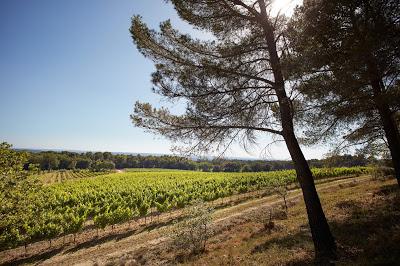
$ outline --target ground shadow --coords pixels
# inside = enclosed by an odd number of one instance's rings
[[[400,262],[400,229],[400,190],[397,185],[388,185],[371,194],[371,199],[367,202],[361,202],[350,200],[344,200],[337,203],[335,207],[348,214],[346,218],[340,221],[336,220],[330,222],[331,229],[337,241],[338,247],[339,262],[353,262],[358,265],[398,265]],[[296,233],[285,237],[278,236],[267,241],[255,247],[251,253],[258,253],[263,252],[273,245],[290,250],[301,248],[311,243],[311,238],[308,226],[304,226],[303,229]],[[309,263],[305,260],[303,261],[299,260],[288,263],[291,265],[303,265]]]
[[[7,262],[0,265],[18,265],[25,264],[36,263],[50,258],[60,253],[64,248],[65,247],[60,247],[60,248],[49,250],[45,252],[28,257],[18,259],[11,262]]]
[[[372,195],[369,203],[361,202],[352,206],[348,206],[349,218],[340,222],[332,221],[331,228],[338,241],[339,253],[344,259],[367,265],[395,265],[400,263],[400,245],[397,244],[400,242],[400,229],[399,225],[400,217],[400,190],[398,185],[388,185],[382,187]]]
[[[308,231],[304,230],[305,231],[299,231],[298,233],[289,235],[285,237],[278,236],[267,241],[259,245],[255,246],[253,250],[252,251],[253,254],[263,252],[273,245],[276,245],[282,248],[288,249],[292,249],[296,247],[300,247],[304,246],[308,243],[310,242],[310,234]]]
[[[174,219],[169,219],[166,221],[159,222],[159,221],[149,224],[143,227],[142,226],[142,231],[150,231],[166,226],[171,225],[175,223],[179,222],[187,218],[186,216],[181,216],[177,217],[172,218]]]
[[[64,252],[65,254],[72,253],[84,248],[88,248],[111,241],[119,241],[123,239],[142,232],[146,231],[150,231],[181,221],[187,217],[182,216],[178,218],[170,219],[163,221],[155,221],[151,223],[139,225],[138,228],[132,229],[128,228],[127,231],[112,231],[107,234],[103,236],[91,238],[83,242],[75,244],[71,243],[68,245],[64,245],[58,248],[55,247],[47,250],[40,251],[40,253],[29,255],[25,257],[16,258],[15,260],[5,262],[0,265],[18,265],[26,263],[33,263],[48,259],[51,257]]]
[[[69,249],[64,252],[67,253],[72,253],[84,248],[89,248],[106,242],[113,241],[113,240],[118,241],[125,238],[133,235],[137,233],[137,229],[133,230],[131,230],[123,232],[118,233],[114,233],[96,238],[80,243]]]
[[[180,218],[173,219],[166,221],[153,223],[145,225],[141,225],[140,228],[135,229],[117,233],[117,232],[113,233],[86,241],[77,245],[72,248],[67,250],[65,253],[72,253],[77,251],[83,248],[88,248],[104,243],[111,241],[119,241],[123,239],[142,232],[147,231],[151,231],[156,229],[162,227],[173,224],[173,223],[178,222],[185,218],[186,217],[178,217]]]

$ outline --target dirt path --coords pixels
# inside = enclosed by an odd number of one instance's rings
[[[36,262],[37,265],[102,265],[122,257],[126,254],[131,254],[139,250],[151,250],[156,246],[169,241],[168,231],[172,226],[164,226],[159,228],[146,230],[135,234],[134,232],[129,235],[114,239],[107,242],[95,245],[82,245],[59,253]],[[265,198],[254,199],[232,206],[221,209],[215,211],[212,227],[217,228],[230,221],[242,216],[245,216],[261,208],[267,208],[283,203],[282,199],[275,195],[264,197]],[[317,190],[321,191],[355,182],[363,182],[368,181],[371,177],[364,176],[360,177],[350,178],[317,185]],[[300,189],[296,189],[289,192],[287,199],[289,201],[294,201],[301,200],[302,195]]]

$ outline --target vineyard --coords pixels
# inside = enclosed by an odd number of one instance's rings
[[[47,172],[40,174],[41,179],[43,183],[48,184],[59,183],[68,180],[72,179],[87,178],[93,177],[101,175],[104,175],[104,172],[96,172],[85,170],[60,170],[58,171],[53,171]]]
[[[172,172],[170,171],[179,172],[192,172],[192,170],[173,169],[157,168],[125,168],[124,171],[127,172]]]
[[[5,221],[13,223],[13,230],[0,233],[0,249],[6,249],[46,239],[50,240],[61,235],[75,234],[83,229],[86,222],[90,221],[98,229],[132,220],[144,217],[150,213],[163,213],[190,205],[194,200],[199,199],[206,201],[212,201],[216,199],[257,190],[267,190],[274,187],[292,184],[296,182],[295,172],[291,170],[251,173],[218,173],[175,171],[149,172],[129,172],[108,174],[86,179],[67,180],[61,183],[55,183],[44,187],[42,191],[35,196],[29,210],[20,221]],[[313,169],[314,179],[320,179],[350,175],[360,175],[366,173],[367,168],[358,167],[354,168]]]

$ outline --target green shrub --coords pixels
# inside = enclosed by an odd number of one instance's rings
[[[206,245],[208,239],[211,235],[211,231],[209,227],[211,220],[212,207],[211,209],[204,203],[198,200],[196,203],[188,208],[185,213],[187,217],[185,220],[176,224],[172,232],[172,237],[174,245],[179,249],[185,251],[189,251],[194,254],[201,253],[205,251]]]

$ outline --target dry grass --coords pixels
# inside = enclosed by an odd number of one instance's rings
[[[206,253],[198,255],[183,254],[168,245],[145,253],[146,259],[146,264],[154,264],[161,261],[165,264],[202,265],[308,265],[313,263],[313,246],[305,212],[305,208],[302,200],[290,204],[288,219],[278,215],[281,207],[277,206],[273,207],[275,228],[270,231],[264,230],[263,217],[268,217],[270,208],[261,208],[256,211],[224,221],[223,225],[218,227],[208,244]],[[361,183],[353,182],[345,186],[336,187],[320,193],[322,202],[333,232],[337,240],[339,257],[338,265],[400,265],[400,248],[398,244],[400,240],[400,192],[394,180],[375,181]]]
[[[299,192],[293,191],[289,196],[289,209],[287,218],[282,212],[282,204],[279,197],[273,196],[249,200],[237,205],[217,210],[213,217],[213,235],[208,242],[205,253],[193,255],[177,249],[168,237],[172,227],[168,225],[146,230],[130,236],[70,251],[62,251],[48,259],[38,261],[53,265],[69,265],[77,263],[100,265],[308,265],[313,263],[313,247],[304,205]],[[358,181],[350,180],[318,185],[321,200],[333,233],[337,240],[339,259],[336,265],[400,265],[400,195],[400,191],[395,180],[372,180],[361,176]],[[266,229],[265,223],[269,221],[269,213],[272,209],[273,226]]]
[[[395,181],[373,181],[361,184],[353,183],[346,187],[338,188],[320,193],[322,202],[333,232],[337,240],[339,257],[338,265],[371,265],[382,264],[389,265],[400,264],[400,248],[398,244],[400,240],[400,192]],[[270,233],[265,232],[261,223],[252,221],[257,221],[256,216],[247,223],[239,225],[228,231],[214,237],[214,244],[209,245],[208,253],[191,261],[187,261],[187,264],[200,265],[302,265],[313,264],[313,247],[304,209],[304,203],[300,203],[289,208],[289,218],[282,220],[274,220],[278,229]]]

